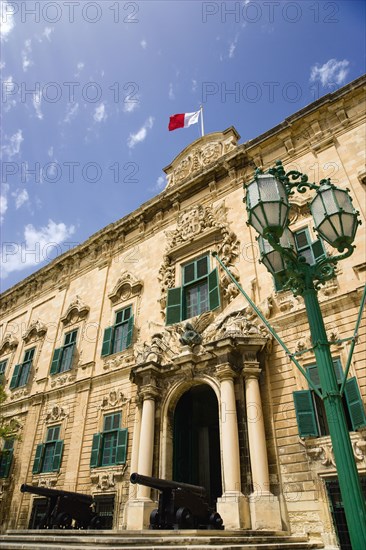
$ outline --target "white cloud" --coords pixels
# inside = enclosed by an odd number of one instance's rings
[[[102,103],[100,105],[95,108],[95,111],[93,117],[95,122],[101,122],[106,120],[107,118],[107,114],[105,109],[105,105],[106,104]]]
[[[335,84],[339,85],[343,84],[349,71],[349,61],[345,59],[341,61],[335,59],[331,59],[327,61],[327,62],[320,66],[317,62],[311,69],[310,82],[320,81],[323,87],[330,86]]]
[[[51,158],[53,157],[54,151],[54,147],[52,146],[50,146],[47,152],[48,156]]]
[[[8,139],[6,135],[4,139],[7,139],[8,143],[4,145],[1,146],[1,149],[4,154],[10,159],[21,152],[20,151],[21,144],[24,140],[21,129],[19,129],[16,133],[9,138]]]
[[[76,104],[70,103],[68,103],[67,106],[66,110],[66,114],[64,120],[65,123],[70,123],[77,115],[79,108],[79,103],[74,103]]]
[[[7,0],[2,0],[0,3],[0,19],[1,23],[0,30],[0,35],[1,41],[6,41],[10,33],[13,29],[15,24],[13,14],[14,7],[14,3],[10,4]]]
[[[30,54],[32,51],[31,43],[31,39],[27,39],[24,44],[24,48],[21,53],[22,57],[22,63],[23,71],[25,72],[27,71],[29,67],[33,65],[33,62],[30,56]]]
[[[169,86],[169,90],[168,95],[170,100],[174,100],[175,98],[173,87],[173,83],[170,83]]]
[[[26,189],[17,189],[16,191],[12,193],[12,195],[15,199],[15,203],[16,209],[18,209],[24,204],[29,201],[29,197],[28,193]]]
[[[42,35],[46,37],[49,42],[51,41],[50,39],[50,35],[54,32],[54,28],[52,27],[45,27],[44,31],[43,31]]]
[[[3,98],[2,103],[3,101],[3,107],[5,112],[8,112],[12,107],[16,106],[16,98],[15,100],[12,92],[15,91],[15,84],[13,81],[13,77],[11,76],[7,76],[9,77],[4,78],[2,88]]]
[[[0,203],[0,223],[3,223],[5,214],[7,210],[8,206],[8,202],[7,195],[10,187],[8,183],[3,183],[1,184]]]
[[[77,71],[74,75],[75,77],[79,77],[80,76],[80,72],[84,69],[85,65],[84,62],[79,62],[77,65]]]
[[[193,79],[192,80],[192,92],[195,92],[197,89],[197,80]]]
[[[143,39],[140,43],[141,47],[144,49],[146,49],[147,45],[147,43],[145,39]]]
[[[166,177],[162,176],[159,176],[156,182],[155,189],[155,190],[159,191],[163,189],[166,185],[167,184]]]
[[[132,99],[130,100],[128,99],[124,101],[123,111],[129,113],[134,111],[139,105],[139,97],[137,94],[132,101]]]
[[[42,91],[38,90],[33,94],[33,105],[36,112],[36,115],[38,119],[42,120],[43,118],[43,114],[41,110],[41,103],[42,97],[41,92]]]
[[[232,42],[230,43],[228,56],[230,59],[234,57],[234,55],[238,41],[239,37],[239,35],[237,34]]]
[[[47,226],[37,229],[31,224],[26,225],[24,229],[24,241],[20,243],[7,243],[7,246],[2,248],[1,254],[2,266],[1,278],[5,278],[11,273],[15,271],[21,271],[30,267],[36,266],[46,261],[51,259],[51,254],[60,253],[67,250],[62,250],[60,245],[66,241],[75,231],[74,225],[67,226],[63,223],[57,223],[50,219]]]
[[[139,143],[143,142],[146,138],[148,130],[152,128],[154,122],[154,118],[150,116],[145,122],[145,124],[134,134],[130,134],[129,138],[128,139],[127,144],[130,149],[134,148],[137,143]]]

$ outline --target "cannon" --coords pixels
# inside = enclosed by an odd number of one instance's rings
[[[57,528],[68,529],[72,528],[79,529],[98,529],[103,528],[103,518],[94,512],[92,508],[94,501],[92,496],[84,494],[41,487],[31,486],[23,483],[20,488],[21,493],[27,492],[48,498],[47,510],[40,523],[38,528],[43,529]]]
[[[206,491],[204,487],[141,475],[137,473],[133,473],[130,477],[130,482],[134,484],[138,484],[153,488],[160,491],[158,508],[153,510],[150,516],[150,529],[205,529],[220,530],[224,529],[223,521],[220,515],[205,501]]]

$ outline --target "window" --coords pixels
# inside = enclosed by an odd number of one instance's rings
[[[115,324],[111,327],[106,328],[104,332],[103,342],[101,355],[105,356],[122,351],[130,346],[132,342],[133,329],[134,317],[132,313],[132,307],[130,306],[121,310],[116,313]]]
[[[322,242],[320,239],[313,241],[311,241],[309,230],[306,226],[306,228],[294,232],[295,242],[296,248],[298,255],[305,258],[306,262],[310,265],[314,265],[319,258],[325,257],[326,253]],[[274,281],[275,289],[277,292],[282,290],[286,280],[284,276],[284,272],[280,272],[282,273],[274,277]]]
[[[4,440],[4,444],[2,450],[0,454],[0,478],[5,478],[9,477],[10,470],[13,458],[14,448],[14,438],[11,438]]]
[[[297,420],[300,437],[314,437],[318,436],[329,435],[329,429],[326,417],[324,403],[315,393],[312,389],[293,392]],[[356,378],[353,377],[347,380],[342,398],[346,420],[350,431],[366,426],[366,417],[358,386]],[[311,380],[317,388],[321,389],[318,370],[316,365],[312,365],[306,368]],[[341,385],[343,376],[343,370],[339,359],[335,359],[333,363],[334,368],[339,386]]]
[[[10,389],[15,389],[13,388],[21,387],[26,385],[28,381],[34,355],[35,347],[26,351],[24,357],[22,364],[15,365],[13,375],[10,384]]]
[[[33,466],[33,472],[34,474],[46,472],[52,472],[59,471],[61,463],[63,450],[63,440],[59,440],[61,425],[48,427],[45,442],[37,445],[35,458]]]
[[[104,418],[103,428],[103,432],[94,434],[93,438],[90,465],[92,467],[96,467],[123,464],[126,462],[127,446],[127,441],[128,429],[120,429],[121,419],[121,412],[106,415]]]
[[[1,382],[5,373],[6,368],[7,364],[7,360],[2,360],[4,361],[0,361],[0,382]]]
[[[102,529],[112,529],[113,525],[114,508],[114,504],[115,496],[113,495],[99,495],[94,497],[95,505],[95,511],[102,519]]]
[[[205,255],[183,266],[182,267],[182,287],[168,289],[167,300],[166,324],[169,325],[197,316],[206,311],[213,310],[220,306],[220,297],[217,268],[209,273],[209,256]]]
[[[72,361],[76,343],[77,329],[66,334],[65,337],[64,344],[61,348],[55,349],[51,365],[50,373],[51,375],[68,371],[72,368]]]

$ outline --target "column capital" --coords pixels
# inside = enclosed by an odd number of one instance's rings
[[[217,366],[216,369],[216,374],[218,378],[220,381],[227,380],[232,380],[235,378],[236,374],[232,367],[229,363],[225,363],[227,364],[222,364]]]
[[[242,370],[242,374],[245,380],[250,379],[259,379],[260,373],[261,373],[261,369],[257,366],[255,364],[251,364],[247,366],[245,366]]]
[[[153,385],[149,384],[149,385],[142,386],[139,390],[139,396],[143,401],[148,400],[155,400],[159,396],[159,392],[157,387]]]

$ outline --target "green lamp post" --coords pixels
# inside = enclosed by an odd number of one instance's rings
[[[254,179],[246,188],[246,205],[248,213],[248,223],[260,234],[258,238],[262,262],[284,289],[290,289],[296,295],[301,295],[304,299],[321,386],[321,391],[326,413],[348,528],[353,550],[362,550],[366,548],[366,510],[350,439],[342,402],[342,388],[338,386],[324,324],[317,296],[317,291],[321,285],[334,276],[337,262],[351,255],[354,249],[353,242],[358,224],[358,213],[354,208],[347,190],[340,189],[333,185],[329,179],[320,181],[319,185],[308,182],[308,177],[300,172],[292,171],[286,173],[279,160],[266,174],[257,169]],[[306,261],[305,257],[297,253],[293,235],[288,227],[289,200],[295,189],[302,194],[309,188],[315,191],[310,207],[315,224],[315,229],[320,237],[338,250],[338,255],[321,258],[312,265]],[[345,376],[348,372],[349,364]]]

